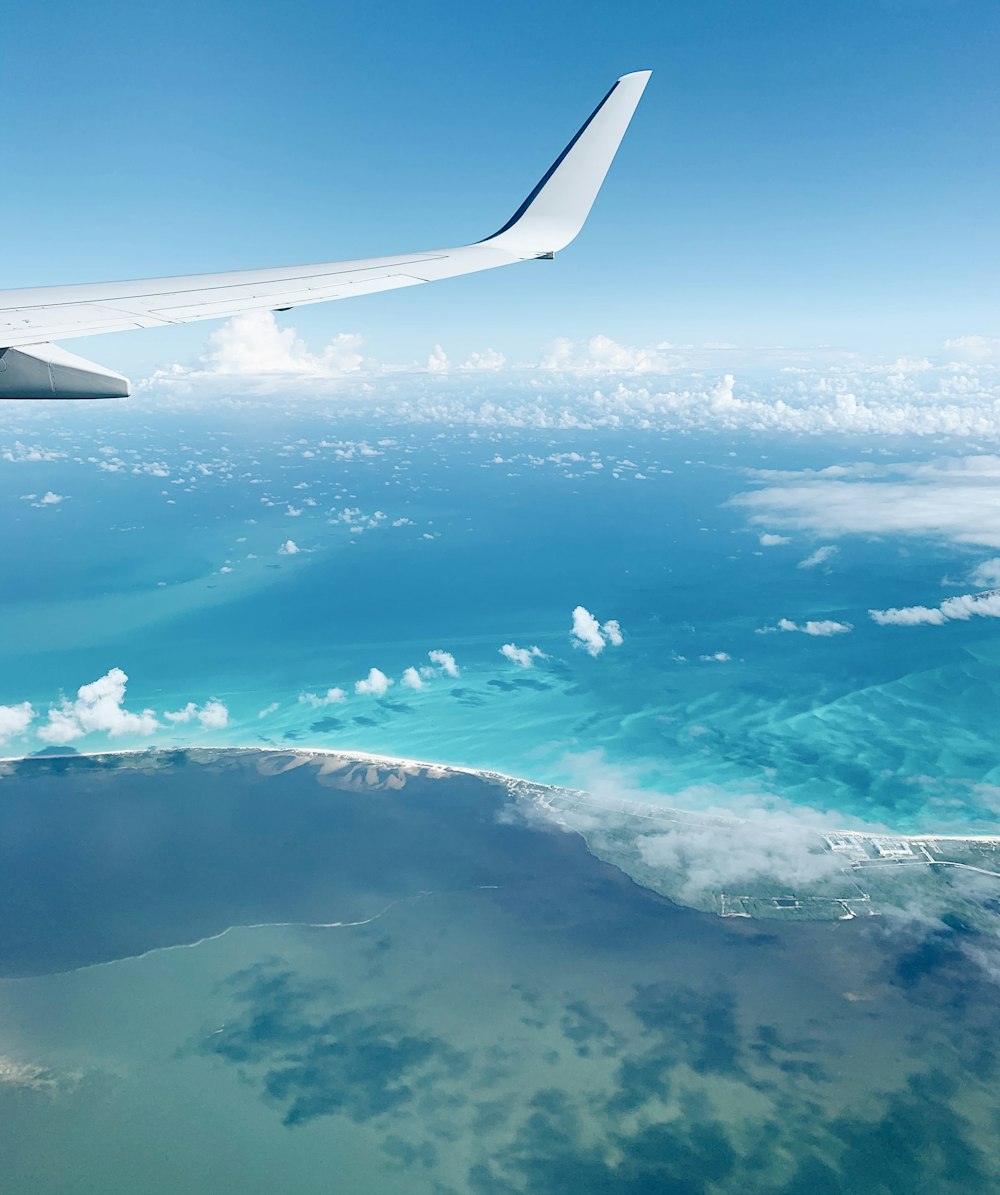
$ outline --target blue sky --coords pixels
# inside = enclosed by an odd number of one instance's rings
[[[503,223],[618,73],[650,67],[655,74],[584,235],[559,260],[284,316],[317,346],[339,331],[361,332],[367,349],[383,359],[421,358],[438,341],[454,356],[490,346],[529,360],[552,337],[606,334],[626,343],[833,344],[880,354],[933,352],[948,337],[997,334],[1000,6],[971,0],[860,0],[856,2],[510,3],[484,10],[456,3],[98,3],[20,5],[5,16],[3,47],[6,183],[0,201],[6,235],[1,286],[16,286],[283,264],[435,247],[484,236]],[[135,374],[197,355],[208,325],[75,342],[77,350]]]

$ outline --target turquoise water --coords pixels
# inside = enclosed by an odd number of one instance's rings
[[[1000,1086],[996,989],[969,955],[990,945],[969,932],[855,922],[775,926],[713,917],[674,907],[593,858],[577,835],[531,828],[506,816],[504,789],[474,777],[354,773],[333,778],[284,758],[221,755],[210,763],[185,757],[22,763],[0,780],[0,1186],[12,1195],[320,1191],[503,1195],[681,1192],[685,1195],[885,1195],[955,1195],[994,1190],[1000,1175],[994,1120]],[[221,931],[247,920],[287,923]]]
[[[764,549],[735,496],[756,486],[747,470],[816,468],[868,459],[869,444],[661,434],[657,432],[472,430],[338,417],[334,409],[288,411],[262,403],[195,415],[116,405],[4,416],[0,437],[0,550],[8,563],[0,580],[0,703],[33,702],[37,711],[118,666],[130,676],[126,706],[159,713],[218,697],[231,711],[228,727],[166,726],[148,738],[92,734],[71,744],[81,750],[154,743],[309,744],[431,759],[577,785],[626,782],[696,806],[764,792],[857,821],[912,828],[994,829],[996,820],[995,708],[1000,691],[1000,641],[994,621],[980,619],[933,629],[877,627],[867,609],[941,600],[943,577],[962,576],[991,550],[941,539],[855,535],[834,540],[786,530],[791,543]],[[578,605],[621,624],[625,642],[592,658],[570,641],[571,612]],[[854,633],[825,638],[756,632],[782,618],[852,622]],[[453,653],[461,675],[435,674],[418,693],[399,683],[405,667],[426,665],[432,649]],[[885,443],[878,460],[911,462],[969,446]],[[373,666],[396,680],[383,699],[352,693]],[[500,656],[503,643],[538,648],[547,656],[523,671]],[[797,568],[819,545],[832,542],[840,549],[828,567]],[[314,709],[299,696],[345,688],[348,700]],[[12,755],[45,745],[30,735],[6,745]],[[66,500],[41,506],[33,503],[51,490]],[[279,554],[288,539],[301,550]]]

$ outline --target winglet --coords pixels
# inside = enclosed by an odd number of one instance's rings
[[[550,256],[570,243],[581,230],[650,77],[650,70],[622,75],[508,222],[483,243],[507,250],[522,258]]]

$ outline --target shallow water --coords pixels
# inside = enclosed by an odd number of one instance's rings
[[[996,989],[970,957],[981,941],[962,931],[848,923],[764,927],[680,910],[594,859],[577,836],[511,819],[503,788],[472,776],[360,770],[323,776],[315,762],[271,775],[291,759],[242,754],[205,763],[189,757],[25,763],[0,781],[0,967],[0,1075],[0,1185],[13,1192],[255,1191],[602,1192],[963,1192],[992,1190],[1000,1176],[995,1113],[1000,1086]],[[242,922],[358,922],[349,926],[267,925],[215,934]]]

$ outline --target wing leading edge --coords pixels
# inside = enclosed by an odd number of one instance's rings
[[[570,243],[581,230],[651,74],[644,70],[620,78],[508,222],[493,235],[475,244],[429,252],[302,266],[118,282],[0,291],[0,398],[79,398],[122,397],[130,393],[126,379],[46,342],[80,336],[227,317],[247,311],[282,309],[405,287],[552,255]]]

